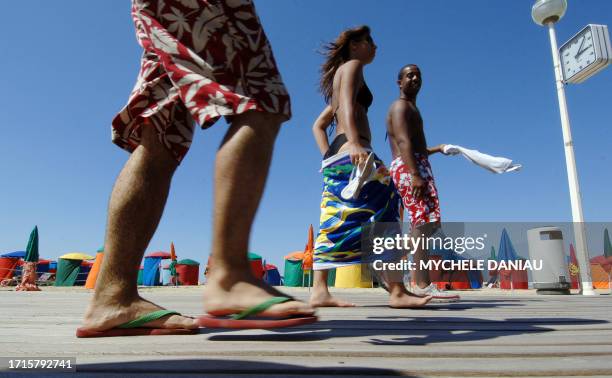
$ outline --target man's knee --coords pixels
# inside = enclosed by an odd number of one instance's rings
[[[274,141],[278,133],[283,122],[287,121],[287,116],[258,111],[249,111],[244,113],[234,116],[231,121],[232,126],[248,126],[253,129],[258,136],[267,140]]]
[[[146,159],[157,168],[172,172],[176,169],[179,163],[173,153],[161,141],[158,133],[155,127],[150,124],[143,124],[141,132],[141,143],[139,147],[144,149]]]

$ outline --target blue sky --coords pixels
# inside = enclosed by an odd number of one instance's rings
[[[261,0],[255,2],[293,102],[293,119],[284,126],[279,137],[265,196],[258,212],[251,239],[251,249],[281,267],[283,255],[305,247],[308,224],[318,224],[321,183],[320,156],[311,134],[311,125],[325,103],[317,90],[320,44],[336,37],[344,28],[368,23],[378,46],[377,58],[364,72],[375,99],[369,113],[375,151],[387,162],[391,159],[384,137],[384,120],[388,106],[398,94],[395,81],[398,68],[409,62],[421,66],[424,81],[419,100],[429,144],[453,143],[514,159],[525,166],[521,172],[495,176],[458,157],[435,156],[431,159],[440,193],[444,221],[571,221],[571,214],[561,130],[547,30],[531,21],[531,0],[495,1],[457,1]],[[4,3],[0,43],[1,52],[0,137],[0,252],[25,249],[29,232],[35,224],[39,226],[41,257],[52,258],[72,251],[93,252],[103,243],[107,204],[112,185],[128,155],[110,142],[110,121],[126,101],[138,71],[141,50],[135,39],[128,0],[86,2],[75,0],[55,2],[37,1]],[[566,87],[586,221],[610,223],[612,212],[612,152],[610,90],[612,86],[612,69],[608,68],[584,83]],[[179,257],[204,261],[210,251],[213,157],[227,126],[221,121],[214,128],[197,132],[191,151],[176,174],[164,216],[148,251],[167,250],[174,240]],[[567,14],[556,27],[560,45],[588,23],[612,25],[612,2],[606,0],[570,1]]]

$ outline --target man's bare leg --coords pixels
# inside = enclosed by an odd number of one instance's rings
[[[143,127],[142,143],[132,154],[117,179],[111,195],[105,245],[105,255],[97,281],[95,292],[84,318],[83,328],[94,330],[106,330],[161,308],[139,296],[137,290],[137,278],[138,268],[146,248],[158,225],[166,202],[172,176],[178,164],[172,155],[159,141],[154,128],[149,124]],[[196,320],[176,315],[171,315],[146,324],[145,327],[166,328],[197,328]]]
[[[426,249],[422,249],[419,242],[418,245],[413,256],[413,262],[416,263],[414,272],[415,276],[415,284],[420,288],[425,288],[429,286],[431,282],[428,270],[422,269],[419,267],[423,266],[421,262],[426,263],[429,259],[429,255]],[[430,237],[436,230],[439,226],[439,223],[427,223],[421,226],[415,227],[412,233],[412,238]]]
[[[312,307],[354,307],[356,304],[345,301],[333,297],[329,291],[327,282],[328,276],[328,270],[314,270],[313,289],[309,302]]]
[[[283,294],[252,275],[246,255],[252,223],[261,198],[267,177],[275,139],[283,119],[280,115],[251,111],[234,117],[231,125],[217,154],[215,166],[214,223],[212,252],[214,262],[204,290],[204,310],[212,315],[224,315],[241,311],[259,304],[273,296],[278,296]],[[274,305],[260,315],[279,316],[296,315],[311,315],[315,310],[303,302],[289,301],[284,303]]]

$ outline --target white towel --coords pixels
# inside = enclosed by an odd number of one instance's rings
[[[456,145],[447,144],[443,149],[443,154],[453,155],[462,154],[467,159],[475,164],[492,172],[497,174],[520,170],[522,166],[521,164],[513,164],[511,159],[509,159],[502,157],[497,157],[485,154],[475,150],[469,149]]]

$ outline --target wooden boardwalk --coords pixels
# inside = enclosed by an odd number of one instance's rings
[[[182,376],[241,377],[339,376],[362,377],[385,376],[443,377],[522,376],[612,376],[612,295],[586,296],[538,296],[532,291],[503,292],[494,290],[462,292],[463,301],[451,304],[435,304],[423,310],[397,310],[386,307],[386,294],[380,289],[336,289],[337,294],[360,305],[354,309],[321,309],[319,323],[299,328],[274,331],[253,330],[245,331],[201,330],[200,335],[79,339],[74,336],[91,293],[83,288],[44,288],[43,292],[31,293],[0,290],[1,317],[0,338],[0,356],[41,357],[77,357],[78,371],[90,376],[122,375],[165,376],[178,374]],[[200,288],[185,288],[142,289],[143,296],[172,309],[195,315],[201,312]],[[288,290],[300,298],[307,298],[307,291],[301,288]]]

